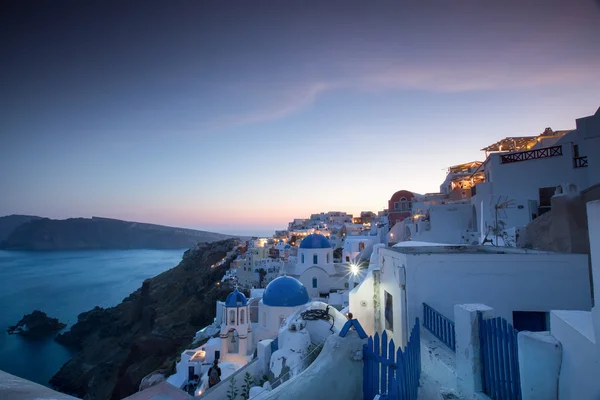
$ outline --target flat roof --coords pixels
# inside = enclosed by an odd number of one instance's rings
[[[427,245],[417,244],[413,246],[407,244],[401,247],[388,247],[384,248],[395,252],[407,254],[563,254],[561,253],[553,253],[553,252],[511,247],[504,247],[477,245]]]

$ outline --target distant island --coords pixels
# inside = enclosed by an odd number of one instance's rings
[[[189,248],[199,243],[219,241],[235,237],[231,235],[151,224],[96,217],[88,218],[73,218],[62,220],[57,220],[33,216],[11,215],[0,218],[0,250],[73,250],[96,249],[178,249]]]

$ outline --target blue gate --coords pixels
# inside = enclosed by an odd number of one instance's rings
[[[521,400],[521,393],[518,356],[518,352],[517,331],[504,319],[500,317],[483,320],[481,313],[478,313],[480,332],[481,355],[483,368],[483,386],[484,392],[494,400]]]
[[[372,400],[377,394],[381,394],[381,399],[392,400],[416,400],[417,398],[421,369],[420,346],[420,328],[419,319],[417,318],[411,333],[409,341],[404,351],[399,347],[396,351],[393,339],[388,343],[387,333],[384,331],[380,338],[377,332],[374,337],[369,337],[367,343],[363,347],[363,400]]]

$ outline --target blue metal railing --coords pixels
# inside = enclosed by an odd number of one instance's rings
[[[454,352],[456,351],[455,336],[455,323],[425,303],[423,303],[423,315],[424,313],[423,323],[424,327],[432,333],[437,338]]]

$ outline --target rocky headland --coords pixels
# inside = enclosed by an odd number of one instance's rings
[[[18,334],[25,337],[38,338],[51,335],[61,330],[66,327],[66,324],[60,322],[58,319],[49,317],[46,313],[36,310],[31,313],[24,316],[16,325],[8,327],[7,332],[10,334]]]
[[[95,249],[180,249],[189,248],[200,242],[212,242],[234,237],[230,235],[150,224],[95,217],[89,218],[74,218],[59,220],[29,216],[14,216],[0,217],[0,249],[11,250],[72,250]]]
[[[228,262],[214,268],[210,267],[224,258],[239,243],[235,238],[208,244],[198,245],[186,252],[180,264],[176,267],[144,282],[142,287],[123,300],[119,305],[106,309],[97,307],[78,316],[78,321],[65,333],[58,336],[57,341],[79,351],[60,370],[49,382],[56,390],[81,398],[98,400],[121,399],[137,391],[143,378],[156,370],[172,371],[176,360],[182,351],[190,346],[196,332],[214,320],[216,301],[224,299],[231,289],[216,284],[229,266]]]

